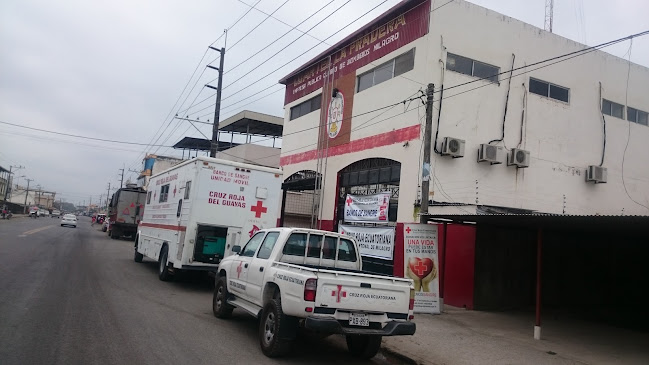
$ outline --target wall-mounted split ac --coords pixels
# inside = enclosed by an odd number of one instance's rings
[[[589,165],[586,171],[586,182],[603,183],[607,183],[607,169],[603,167],[595,165]]]
[[[501,164],[504,156],[504,152],[503,147],[486,144],[481,144],[478,153],[478,162],[488,162],[492,164]]]
[[[441,153],[443,155],[448,155],[454,158],[464,157],[465,141],[463,140],[451,137],[445,137],[443,141]]]
[[[529,167],[530,159],[530,152],[522,149],[513,148],[510,152],[508,156],[507,165],[510,166],[515,166],[518,168],[524,168]]]

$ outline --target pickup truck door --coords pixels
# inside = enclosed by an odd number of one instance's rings
[[[266,232],[259,232],[252,237],[241,250],[239,254],[235,256],[233,264],[230,268],[230,272],[227,273],[228,283],[228,290],[243,298],[248,299],[246,291],[247,278],[249,270],[249,266],[263,239]]]
[[[264,279],[268,266],[268,260],[279,237],[279,232],[269,232],[266,236],[256,255],[249,264],[249,270],[247,274],[246,294],[251,302],[262,306],[262,292],[264,284]]]

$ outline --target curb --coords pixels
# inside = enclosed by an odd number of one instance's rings
[[[392,357],[394,357],[401,361],[405,364],[413,365],[417,365],[421,364],[417,361],[409,357],[408,356],[391,349],[387,347],[381,347],[381,352]]]

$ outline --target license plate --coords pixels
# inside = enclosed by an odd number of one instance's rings
[[[359,313],[351,313],[349,319],[349,325],[356,326],[364,326],[366,327],[370,325],[370,323],[369,318],[367,314]]]

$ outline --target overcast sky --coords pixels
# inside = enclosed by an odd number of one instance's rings
[[[170,146],[186,135],[202,137],[188,122],[171,120],[168,116],[213,94],[201,86],[216,78],[216,71],[205,69],[205,64],[217,58],[217,53],[209,50],[202,59],[208,45],[225,46],[224,29],[232,26],[227,36],[225,71],[247,61],[224,76],[222,120],[244,109],[249,109],[279,116],[283,116],[283,87],[276,81],[326,48],[325,43],[264,78],[268,74],[323,40],[331,45],[394,5],[399,0],[336,0],[298,27],[304,31],[323,21],[275,57],[270,57],[300,36],[296,30],[260,53],[261,49],[288,31],[289,26],[270,17],[248,36],[244,36],[268,16],[253,9],[233,26],[250,8],[240,1],[117,0],[109,1],[65,0],[5,0],[0,3],[0,121],[76,135],[147,144],[164,132],[156,144]],[[181,153],[168,148],[111,143],[61,136],[0,124],[0,166],[23,165],[17,174],[35,180],[30,183],[55,192],[67,202],[79,203],[104,196],[109,182],[114,186],[119,184],[118,170],[126,167],[126,178],[136,179],[137,174],[127,170],[139,170],[145,152],[174,156]],[[579,42],[594,45],[649,29],[649,0],[555,0],[554,32]],[[280,0],[261,0],[255,7],[268,13],[293,27],[331,1]],[[543,28],[545,0],[473,0],[477,4]],[[648,36],[634,41],[631,60],[649,67],[649,40]],[[211,99],[181,114],[212,120]],[[623,58],[628,51],[626,42],[605,50]],[[331,38],[332,34],[378,4],[377,9]],[[197,72],[174,109],[174,104],[201,59]],[[203,133],[210,135],[210,126],[200,126]],[[265,95],[269,95],[251,105],[245,104]],[[434,6],[443,4],[447,0],[436,0]],[[243,0],[252,6],[258,0]],[[25,177],[16,181],[25,185]]]

